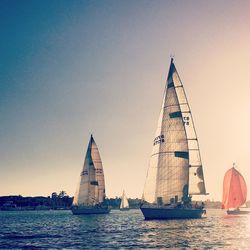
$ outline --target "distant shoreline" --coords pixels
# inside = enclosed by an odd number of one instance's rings
[[[24,211],[31,210],[29,211],[36,210],[69,210],[71,207],[73,201],[73,197],[68,196],[65,191],[61,191],[58,195],[54,192],[51,196],[46,197],[42,196],[38,196],[30,197],[31,196],[24,197],[20,195],[0,196],[0,210],[5,211]],[[111,209],[119,209],[121,200],[118,196],[114,198],[107,198],[107,200]],[[206,208],[210,208],[221,209],[221,201],[212,201],[208,200],[204,202]],[[131,209],[136,209],[140,208],[141,200],[137,198],[133,199],[134,198],[129,198],[129,204]],[[250,207],[250,201],[246,202],[247,207]]]
[[[28,210],[68,210],[72,207],[73,197],[68,196],[63,190],[58,196],[55,192],[50,196],[46,197],[42,196],[29,197],[24,197],[20,195],[0,196],[0,210],[11,211],[21,210],[19,211]],[[121,200],[121,199],[117,197],[115,198],[107,198],[107,201],[111,209],[119,209]],[[131,209],[135,209],[140,207],[141,200],[136,198],[137,199],[129,199],[129,204]]]

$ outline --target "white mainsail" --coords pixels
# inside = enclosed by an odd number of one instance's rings
[[[124,209],[129,208],[129,205],[128,200],[126,196],[124,189],[123,192],[121,199],[120,209]]]
[[[143,196],[144,201],[151,203],[161,202],[165,204],[170,203],[171,200],[180,201],[187,197],[190,194],[206,194],[203,172],[198,142],[190,109],[183,86],[172,59],[171,62],[166,87],[164,93],[161,111],[155,136],[153,143],[153,148],[146,180]]]
[[[91,135],[83,167],[83,169],[80,175],[80,182],[77,188],[76,193],[74,197],[73,204],[76,205],[82,205],[93,206],[104,201],[105,197],[105,185],[103,169],[102,162],[100,156],[99,151],[92,135]]]

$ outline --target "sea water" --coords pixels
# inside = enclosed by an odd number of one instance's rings
[[[139,209],[126,211],[112,210],[110,214],[102,215],[72,215],[70,211],[0,211],[0,249],[41,249],[45,248],[60,249],[122,249],[157,248],[162,249],[166,248],[181,249],[250,249],[250,215],[238,216],[228,216],[225,212],[218,209],[208,209],[206,217],[201,219],[177,220],[159,220],[145,221]]]

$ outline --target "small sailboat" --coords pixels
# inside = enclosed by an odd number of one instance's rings
[[[226,172],[224,177],[223,186],[223,193],[222,206],[221,204],[222,209],[227,209],[227,214],[246,214],[250,212],[245,210],[240,210],[240,207],[245,204],[247,196],[247,187],[244,179],[240,172],[235,169],[235,164],[233,164],[233,167]]]
[[[92,135],[91,135],[87,150],[82,172],[81,171],[80,178],[80,182],[77,188],[76,193],[74,197],[73,204],[71,209],[73,214],[105,214],[110,212],[108,205],[105,200],[105,183],[102,163],[97,145],[96,144]]]
[[[198,141],[191,112],[182,83],[178,74],[172,58],[165,88],[162,105],[155,137],[153,141],[153,148],[143,194],[141,209],[145,219],[171,219],[194,218],[200,218],[205,212],[203,204],[192,206],[191,199],[191,195],[205,195],[206,193],[202,166]]]
[[[129,205],[128,200],[126,196],[124,189],[123,192],[121,199],[120,209],[121,211],[128,210],[129,210]]]

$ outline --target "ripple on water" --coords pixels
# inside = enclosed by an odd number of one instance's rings
[[[1,223],[0,232],[0,248],[3,249],[23,248],[32,249],[51,248],[58,249],[64,248],[73,249],[95,249],[102,248],[106,249],[117,248],[132,249],[141,248],[164,249],[162,248],[197,249],[250,249],[250,216],[226,216],[224,211],[218,210],[208,210],[207,218],[203,219],[193,220],[145,221],[139,210],[119,211],[112,211],[109,215],[83,216],[73,216],[70,211],[24,211],[0,212],[0,219]]]

